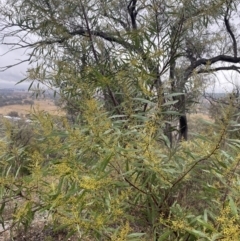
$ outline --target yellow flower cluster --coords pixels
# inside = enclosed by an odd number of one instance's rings
[[[99,134],[104,132],[110,128],[111,127],[111,123],[110,122],[104,113],[100,108],[98,105],[96,100],[92,99],[89,99],[85,101],[87,108],[84,113],[83,115],[91,128],[91,130],[95,135],[99,135]]]
[[[105,186],[109,183],[109,180],[108,179],[102,180],[104,179],[98,180],[96,180],[96,178],[89,176],[85,175],[80,178],[79,184],[81,188],[88,190],[96,190],[101,188]]]
[[[228,206],[224,208],[223,209],[220,214],[220,215],[217,219],[218,224],[224,237],[220,240],[227,241],[239,240],[240,235],[240,231],[239,218],[237,215],[233,215],[231,214],[231,210],[229,206]]]
[[[95,221],[94,224],[94,225],[97,229],[101,228],[104,224],[104,216],[100,214],[100,215],[97,216],[94,221]]]
[[[20,206],[16,208],[16,211],[13,216],[14,216],[15,221],[17,221],[17,222],[23,219],[28,215],[26,214],[30,211],[28,210],[31,210],[32,205],[31,201],[26,201],[26,202],[20,205],[18,205]]]
[[[189,225],[187,221],[183,218],[177,217],[170,217],[170,216],[167,218],[163,217],[163,215],[160,215],[159,222],[160,223],[169,228],[175,231],[181,232],[186,231],[188,231],[192,229]]]
[[[126,241],[127,239],[127,237],[129,233],[131,230],[130,226],[128,222],[125,222],[127,223],[123,226],[122,226],[120,230],[118,230],[118,232],[111,237],[111,240],[114,241]]]
[[[182,231],[180,230],[186,230],[184,229],[188,228],[188,226],[186,222],[182,219],[177,219],[179,220],[175,220],[171,221],[171,228],[172,226],[173,230],[177,231],[178,230]]]
[[[63,162],[54,166],[55,168],[54,167],[56,174],[60,174],[58,175],[62,176],[72,172],[72,170],[68,165],[66,162]]]
[[[30,155],[31,161],[30,168],[31,166],[34,170],[34,168],[38,168],[44,161],[44,157],[43,156],[40,152],[35,150],[36,151],[33,151]]]

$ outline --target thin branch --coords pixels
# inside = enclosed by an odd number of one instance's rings
[[[220,133],[219,139],[215,146],[213,148],[211,152],[202,158],[199,159],[194,162],[192,166],[191,166],[179,177],[173,182],[172,181],[172,186],[168,191],[165,196],[159,208],[161,208],[163,204],[168,198],[170,194],[174,187],[178,185],[195,167],[200,163],[207,160],[213,156],[219,148],[221,143],[223,142],[225,134],[226,134],[227,130],[227,124],[223,129],[221,135]]]
[[[127,49],[132,50],[136,52],[140,52],[138,48],[134,45],[122,39],[115,36],[111,33],[98,30],[92,30],[89,28],[85,28],[81,26],[77,26],[79,27],[73,31],[68,31],[70,30],[65,29],[68,36],[60,37],[54,39],[54,37],[51,39],[47,39],[39,41],[37,41],[34,43],[23,46],[25,48],[34,46],[42,44],[51,45],[49,44],[59,43],[63,43],[71,38],[71,37],[76,36],[83,36],[88,37],[93,36],[100,37],[110,42],[114,42],[121,45]],[[12,24],[11,26],[5,27],[6,28],[17,26],[20,27],[16,24]],[[14,32],[12,32],[10,36],[14,36]],[[5,29],[3,28],[2,27],[1,32]],[[19,26],[22,27],[24,26]],[[8,43],[3,43],[6,44]]]
[[[84,5],[81,2],[81,5],[83,12],[87,28],[88,33],[90,40],[91,45],[94,56],[96,62],[100,62],[99,61],[96,50],[94,46],[93,38],[92,37],[92,33],[90,29],[88,18],[86,13]],[[118,112],[118,114],[122,114],[121,113],[119,109],[119,105],[116,99],[109,86],[107,84],[107,88],[114,105],[116,108]]]
[[[92,49],[94,56],[96,62],[98,62],[98,59],[96,50],[95,50],[93,41],[92,34],[90,28],[88,19],[85,9],[84,5],[81,3],[81,6],[85,20],[87,29],[88,35],[89,36]]]
[[[180,42],[180,38],[183,27],[184,21],[187,19],[183,16],[185,15],[182,15],[181,19],[175,24],[173,33],[174,33],[172,42],[171,43],[171,53],[168,59],[165,63],[160,72],[159,73],[158,68],[155,68],[154,72],[157,73],[156,79],[154,81],[151,85],[150,87],[150,91],[152,91],[154,87],[157,83],[159,80],[160,76],[162,76],[168,69],[170,64],[170,73],[172,72],[173,74],[172,70],[173,64],[175,61],[177,50],[179,46]],[[148,106],[147,102],[144,106],[143,111],[144,112],[145,112]]]
[[[111,34],[112,33],[105,32],[98,30],[92,30],[90,31],[91,35],[93,35],[97,37],[100,37],[110,42],[114,42],[118,44],[123,46],[124,47],[129,50],[132,50],[136,52],[140,52],[139,48],[138,48],[134,45],[122,39],[116,37]],[[77,35],[86,36],[87,38],[88,34],[87,30],[81,27],[77,30],[71,32],[67,32],[70,34],[68,35],[75,36]]]
[[[19,65],[25,62],[29,62],[31,59],[31,55],[28,59],[22,60],[14,64],[5,66],[4,67],[0,67],[0,72],[2,72],[6,70]]]

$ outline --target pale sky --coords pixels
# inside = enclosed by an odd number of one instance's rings
[[[22,64],[14,67],[7,70],[3,72],[0,72],[0,88],[13,88],[17,82],[24,78],[26,72],[28,68],[29,67],[27,63]],[[0,67],[3,67],[8,65],[12,65],[13,63],[17,63],[20,59],[22,60],[26,58],[27,58],[26,53],[22,50],[16,50],[11,52],[5,53],[8,49],[8,47],[0,44]],[[17,88],[27,88],[30,84],[26,82],[18,85]]]
[[[230,92],[234,89],[232,88],[237,85],[240,86],[240,74],[235,71],[221,71],[216,74],[215,83],[211,86],[209,87],[207,92]]]

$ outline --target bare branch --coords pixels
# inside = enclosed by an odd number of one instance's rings
[[[232,65],[230,66],[221,67],[206,69],[200,69],[196,72],[199,74],[204,73],[209,73],[218,71],[227,70],[233,70],[238,72],[239,74],[240,72],[240,67],[234,66],[236,65]]]
[[[240,57],[234,57],[227,55],[220,55],[216,56],[212,58],[207,59],[205,58],[200,59],[195,62],[193,67],[195,68],[201,65],[209,65],[209,64],[211,65],[217,62],[222,61],[230,63],[240,63]]]
[[[227,55],[219,55],[212,58],[202,58],[198,60],[193,63],[186,69],[185,74],[185,79],[189,78],[189,76],[193,73],[195,69],[202,65],[206,65],[210,66],[213,64],[221,61],[229,63],[240,63],[240,57],[234,57]],[[237,65],[236,67],[231,66],[232,68],[233,69],[229,69],[229,67],[221,67],[212,69],[212,71],[227,70],[236,70],[238,69]],[[198,73],[204,73],[211,72],[211,70],[203,69]],[[223,69],[220,69],[221,68]]]
[[[129,50],[132,50],[136,52],[139,52],[139,48],[138,48],[134,45],[133,45],[126,41],[122,39],[118,38],[114,36],[110,33],[105,32],[98,30],[90,30],[91,35],[93,35],[97,37],[100,37],[110,42],[114,42],[118,44],[123,46],[124,47]],[[78,28],[80,29],[70,32],[69,31],[69,35],[74,36],[79,35],[88,37],[88,32],[87,30],[83,28]],[[63,42],[64,42],[65,39],[59,40]],[[56,40],[55,42],[57,42]]]
[[[29,62],[31,59],[31,55],[29,58],[24,60],[20,60],[20,61],[14,64],[5,66],[4,67],[0,67],[0,72],[2,72],[6,70],[19,65],[25,62]]]

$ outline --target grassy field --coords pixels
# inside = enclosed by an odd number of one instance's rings
[[[189,114],[188,116],[188,120],[192,122],[197,121],[195,120],[200,119],[208,121],[213,122],[213,118],[212,120],[211,117],[209,115],[201,113],[192,113],[194,114]]]
[[[29,114],[33,109],[38,110],[43,110],[53,115],[61,115],[59,116],[65,115],[65,112],[63,111],[58,107],[50,100],[35,100],[34,103],[34,105],[9,105],[1,107],[0,108],[0,114],[5,115],[12,111],[17,111],[19,115],[19,116],[27,114]]]

